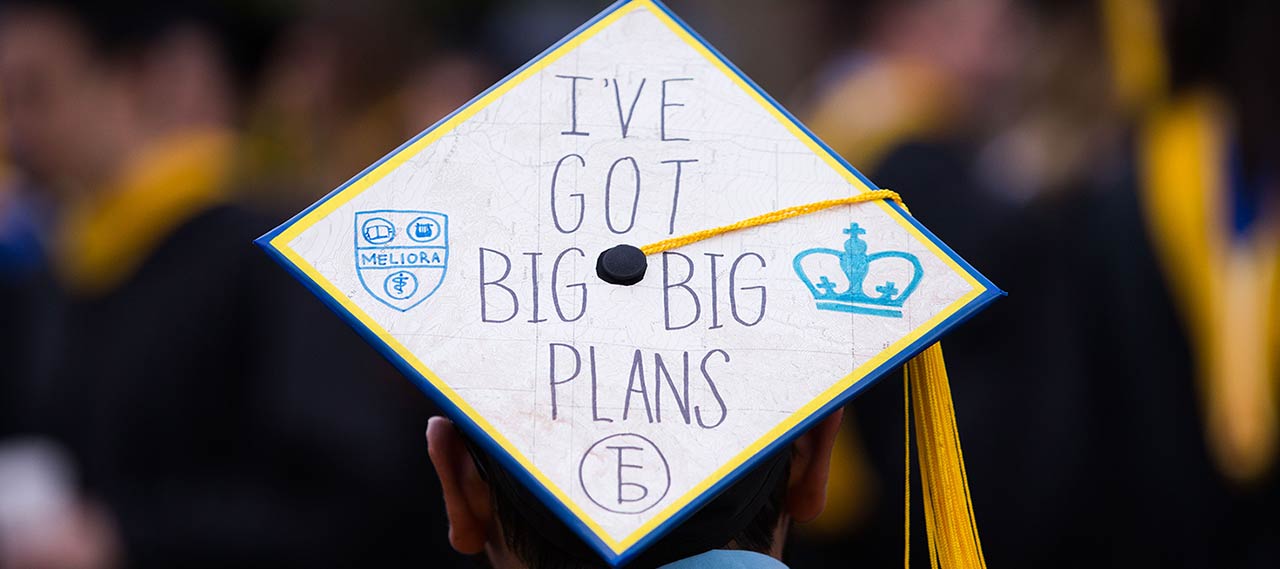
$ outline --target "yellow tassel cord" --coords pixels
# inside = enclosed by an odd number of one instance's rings
[[[910,402],[914,401],[915,426],[918,437],[917,449],[919,457],[926,525],[932,567],[946,569],[986,569],[972,506],[945,365],[940,344],[934,344],[909,361],[904,370],[904,410],[906,417],[905,545],[904,564],[909,569],[910,527]],[[880,189],[840,199],[822,201],[780,210],[727,225],[657,242],[640,248],[647,255],[652,255],[733,231],[772,223],[834,207],[890,199],[907,210],[899,195],[891,190]]]
[[[890,190],[880,189],[858,194],[844,198],[821,201],[783,209],[747,219],[728,225],[696,232],[664,240],[641,247],[641,251],[646,255],[652,255],[737,230],[768,224],[839,206],[882,200],[891,200],[906,208],[898,194]]]

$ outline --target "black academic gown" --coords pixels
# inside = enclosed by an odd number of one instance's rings
[[[1188,330],[1170,294],[1168,280],[1158,261],[1139,196],[1142,182],[1129,165],[1119,177],[1080,199],[1082,214],[1062,238],[1061,250],[1075,249],[1070,270],[1063,275],[1072,288],[1080,353],[1086,358],[1087,372],[1082,379],[1093,384],[1100,396],[1093,401],[1091,422],[1099,436],[1091,452],[1098,488],[1082,498],[1095,504],[1097,532],[1105,536],[1098,560],[1108,566],[1177,568],[1181,567],[1274,568],[1280,559],[1280,476],[1274,471],[1246,486],[1231,482],[1219,472],[1208,451]]]
[[[41,374],[39,364],[50,359],[41,355],[40,350],[48,345],[47,337],[50,331],[49,314],[59,296],[47,266],[43,252],[36,242],[31,228],[19,228],[24,233],[0,236],[0,440],[21,433],[23,419],[29,411],[30,399],[28,395],[31,379]],[[18,215],[34,215],[27,211]]]
[[[1062,280],[1063,254],[1058,250],[1063,236],[1073,233],[1068,225],[1074,205],[1053,203],[1019,204],[1009,198],[1009,193],[986,182],[977,170],[979,146],[962,139],[906,145],[890,155],[873,179],[886,187],[901,188],[914,215],[1008,294],[943,340],[974,507],[987,560],[992,567],[1077,567],[1093,565],[1089,504],[1079,499],[1094,483],[1089,447],[1096,436],[1088,419],[1090,406],[1100,396],[1092,384],[1080,381],[1084,366],[1075,353],[1075,329],[1063,323],[1071,317],[1076,291]],[[901,472],[901,411],[870,402],[860,407],[855,401],[855,411],[869,413],[884,469]],[[916,562],[927,561],[925,542],[920,540]],[[900,385],[885,397],[901,399]],[[923,534],[922,516],[913,525]]]
[[[943,343],[975,512],[989,567],[1069,568],[1110,565],[1097,563],[1093,553],[1101,537],[1090,523],[1100,504],[1085,496],[1095,486],[1090,448],[1096,436],[1089,420],[1089,405],[1099,397],[1091,383],[1080,381],[1083,364],[1074,352],[1075,328],[1062,322],[1070,316],[1075,293],[1059,276],[1062,259],[1055,257],[1059,235],[1072,233],[1060,207],[1021,206],[1003,197],[997,188],[986,186],[975,170],[977,146],[963,139],[905,144],[890,154],[870,178],[879,185],[899,192],[915,217],[1009,295],[948,334]],[[839,541],[796,544],[793,560],[796,567],[853,558],[866,566],[891,566],[903,563],[903,425],[901,372],[894,372],[853,401],[846,419],[856,427],[877,484],[872,490],[874,500],[868,518]],[[913,476],[912,567],[930,567],[917,469]],[[913,469],[919,465],[913,449]]]
[[[123,284],[100,296],[69,299],[54,374],[41,393],[40,425],[67,444],[79,462],[87,495],[106,504],[119,526],[130,568],[162,568],[446,566],[458,558],[448,553],[443,509],[422,436],[430,410],[424,399],[358,336],[250,242],[270,225],[240,208],[224,206],[205,211],[176,229]]]
[[[1280,556],[1280,478],[1274,473],[1246,488],[1225,480],[1207,451],[1188,332],[1170,294],[1167,278],[1158,262],[1139,200],[1140,184],[1131,155],[1118,157],[1114,165],[1098,165],[1098,182],[1016,209],[993,197],[971,172],[972,151],[963,144],[918,144],[899,148],[872,179],[901,192],[917,217],[1010,294],[944,340],[977,521],[990,567],[1274,568]],[[897,487],[902,469],[900,385],[896,379],[877,386],[853,403],[853,418],[865,436],[869,457],[884,485],[871,524],[854,538],[884,563],[901,559],[901,491]],[[928,566],[917,499],[914,565]]]
[[[31,383],[34,377],[42,375],[39,366],[50,358],[39,353],[47,347],[50,328],[49,314],[56,304],[57,293],[51,277],[40,267],[33,270],[0,275],[0,440],[22,433],[24,420],[29,413]]]

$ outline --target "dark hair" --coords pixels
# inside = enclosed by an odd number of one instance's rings
[[[788,446],[761,460],[754,469],[725,489],[663,538],[640,554],[627,568],[656,567],[709,550],[720,548],[732,543],[739,549],[767,554],[773,548],[775,533],[782,516],[790,470],[792,448]],[[479,471],[489,485],[494,508],[507,548],[532,569],[582,569],[608,566],[500,464],[492,457],[467,440],[467,445]]]

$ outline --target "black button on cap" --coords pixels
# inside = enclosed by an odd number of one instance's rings
[[[645,254],[637,247],[623,244],[613,247],[602,252],[598,257],[596,268],[598,276],[604,281],[613,284],[628,286],[640,282],[644,277],[647,267],[647,260]]]

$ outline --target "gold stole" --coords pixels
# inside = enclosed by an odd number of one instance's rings
[[[1234,236],[1229,221],[1229,179],[1227,175],[1228,112],[1214,96],[1201,93],[1173,101],[1154,111],[1141,132],[1140,153],[1141,198],[1151,238],[1181,315],[1187,325],[1202,406],[1208,446],[1221,471],[1235,482],[1246,483],[1264,474],[1275,460],[1278,433],[1277,352],[1280,347],[1280,281],[1277,270],[1280,263],[1280,232],[1273,211],[1265,211],[1246,236]]]
[[[161,241],[188,220],[224,200],[233,164],[234,136],[222,130],[187,131],[159,141],[138,153],[115,184],[71,206],[59,222],[55,236],[55,268],[68,289],[78,294],[100,294],[115,288],[134,272]]]

